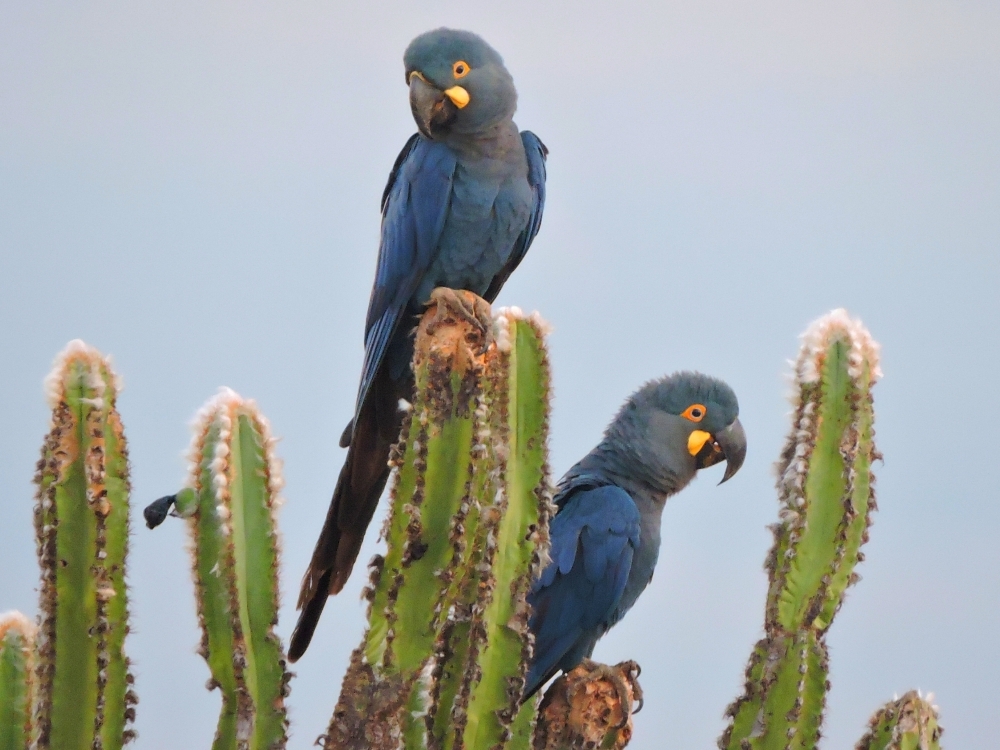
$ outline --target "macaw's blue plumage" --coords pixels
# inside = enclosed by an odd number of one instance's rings
[[[531,132],[520,133],[512,120],[518,96],[500,55],[479,37],[468,32],[440,28],[415,38],[403,56],[411,108],[419,132],[409,139],[394,164],[382,198],[381,242],[365,328],[365,356],[354,416],[341,438],[341,446],[349,448],[321,534],[304,578],[298,604],[302,611],[291,640],[289,655],[294,662],[306,649],[328,595],[339,592],[348,578],[389,473],[386,458],[400,431],[399,399],[412,399],[412,330],[436,286],[468,290],[492,302],[527,251],[539,229],[545,197],[545,145]]]
[[[606,431],[603,441],[561,479],[555,501],[559,509],[551,524],[551,561],[543,570],[528,596],[532,609],[530,625],[536,643],[525,689],[525,697],[532,695],[559,670],[568,671],[590,656],[599,638],[624,616],[650,581],[659,553],[661,516],[666,499],[685,487],[700,469],[727,460],[726,481],[741,467],[746,451],[745,435],[739,422],[737,397],[724,382],[695,373],[681,373],[649,383],[630,397]]]

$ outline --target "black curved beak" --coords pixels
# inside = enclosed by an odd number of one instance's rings
[[[737,417],[727,428],[715,435],[715,441],[721,450],[727,462],[727,467],[720,484],[729,480],[738,472],[745,460],[747,449],[747,441],[744,429]]]
[[[442,90],[431,84],[419,72],[411,72],[409,83],[409,96],[412,113],[421,134],[432,140],[444,134],[457,113],[457,107]]]
[[[724,460],[727,462],[727,467],[720,484],[726,482],[736,474],[741,467],[745,459],[747,448],[747,444],[745,432],[739,420],[735,419],[728,427],[711,436],[711,440],[706,440],[702,448],[695,457],[696,467],[700,469],[712,466]]]

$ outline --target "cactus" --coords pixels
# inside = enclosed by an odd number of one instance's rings
[[[859,560],[875,506],[871,461],[879,457],[874,442],[871,388],[880,376],[877,346],[860,322],[850,320],[844,310],[837,310],[817,321],[807,330],[795,369],[793,426],[777,467],[781,522],[772,528],[775,540],[766,564],[770,581],[765,612],[765,637],[756,646],[746,671],[745,693],[726,711],[731,722],[719,742],[719,748],[812,748],[819,738],[827,684],[827,661],[825,635],[850,585],[858,579],[853,570]]]
[[[36,726],[38,748],[115,750],[136,737],[130,725],[134,718],[135,696],[124,645],[129,626],[125,572],[129,530],[129,486],[127,450],[121,423],[115,404],[120,385],[108,361],[99,352],[80,341],[72,341],[58,357],[45,385],[52,411],[51,429],[45,441],[35,480],[38,488],[35,515],[38,556],[41,568],[40,621],[38,636]]]
[[[144,512],[151,527],[162,520],[169,504],[176,504],[177,514],[186,519],[191,539],[198,615],[202,633],[200,652],[211,670],[210,689],[219,688],[224,700],[212,750],[268,750],[285,747],[287,728],[285,705],[290,675],[286,670],[283,646],[274,631],[278,612],[278,571],[279,555],[276,516],[281,503],[281,470],[268,423],[253,403],[224,387],[196,416],[190,455],[191,470],[187,487],[174,496],[163,498]]]
[[[0,616],[0,750],[27,750],[32,736],[32,713],[34,686],[33,667],[34,655],[35,625],[19,612],[10,612]]]
[[[856,750],[940,750],[939,740],[943,730],[938,723],[938,707],[932,704],[934,694],[928,694],[925,699],[918,691],[909,691],[900,698],[892,701],[877,711],[869,721],[869,730],[856,745]]]
[[[547,522],[551,509],[546,462],[548,371],[540,319],[523,317],[518,310],[501,310],[495,319],[496,343],[484,351],[484,333],[438,299],[424,317],[416,336],[415,397],[391,460],[395,470],[390,513],[383,531],[388,544],[386,556],[372,561],[368,628],[363,643],[354,653],[325,742],[339,748],[438,747],[458,748],[501,747],[509,739],[510,725],[519,708],[529,650],[527,591],[547,548]],[[471,307],[478,303],[470,293],[460,293]]]

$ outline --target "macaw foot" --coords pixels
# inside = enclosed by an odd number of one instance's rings
[[[638,713],[643,707],[643,695],[637,679],[641,672],[639,665],[633,661],[626,661],[614,666],[598,663],[588,658],[581,661],[576,669],[582,668],[588,672],[585,680],[589,681],[603,679],[610,683],[615,689],[622,711],[622,719],[615,729],[622,729],[629,724],[630,714],[625,708],[631,705],[633,699],[639,705],[630,713]],[[574,691],[581,689],[586,681],[580,680],[575,687]],[[630,683],[626,684],[623,674],[627,675]]]
[[[480,354],[485,352],[494,340],[493,332],[492,311],[488,302],[471,292],[443,287],[437,287],[431,293],[429,304],[436,304],[436,313],[433,320],[427,325],[427,332],[432,335],[436,327],[450,318],[456,318],[466,321],[482,333],[482,350]]]

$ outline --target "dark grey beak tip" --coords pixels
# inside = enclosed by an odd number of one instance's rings
[[[727,467],[723,477],[719,484],[725,483],[737,473],[743,464],[746,456],[747,448],[747,441],[745,432],[738,418],[737,419],[724,430],[715,436],[716,441],[726,457]]]

